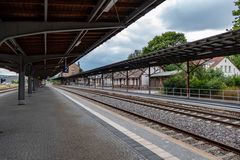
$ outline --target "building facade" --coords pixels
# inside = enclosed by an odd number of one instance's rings
[[[226,57],[216,57],[210,60],[205,63],[204,64],[205,68],[208,68],[219,69],[223,72],[225,76],[240,76],[240,72],[238,68]]]

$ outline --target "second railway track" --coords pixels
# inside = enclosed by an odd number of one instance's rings
[[[148,106],[154,108],[163,110],[176,113],[177,114],[182,114],[188,116],[190,116],[203,119],[205,120],[232,126],[240,128],[240,113],[238,113],[230,111],[222,110],[218,109],[216,110],[208,108],[203,108],[195,106],[190,107],[186,105],[182,105],[175,103],[168,103],[160,101],[155,101],[140,97],[129,96],[121,94],[110,93],[105,91],[100,91],[85,89],[80,89],[90,93],[96,94],[107,97],[125,101],[136,104]],[[67,87],[67,88],[79,90],[78,88]]]

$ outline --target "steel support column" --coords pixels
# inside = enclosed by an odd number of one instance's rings
[[[31,96],[32,92],[32,77],[31,73],[28,77],[28,95]],[[33,72],[31,70],[31,67],[33,66],[29,65],[28,67],[29,73]]]
[[[18,104],[20,105],[24,105],[25,103],[25,65],[24,65],[22,57],[20,57],[19,69],[19,73],[18,82],[19,80],[18,84],[19,82],[18,89]]]
[[[114,89],[114,72],[111,73],[112,85],[112,89]]]
[[[149,65],[148,70],[148,75],[149,79],[148,86],[148,93],[151,94],[151,67]]]
[[[86,87],[86,78],[84,77],[83,79],[84,83],[84,87]]]
[[[102,82],[101,80],[102,84],[102,90],[104,87],[104,81],[103,74],[102,72],[101,78]]]
[[[28,76],[28,95],[31,96],[32,92],[32,76]]]
[[[127,92],[128,92],[129,83],[128,78],[129,80],[128,69],[126,72],[126,80]]]
[[[96,83],[97,77],[95,75],[94,82],[94,88],[96,88]]]
[[[36,92],[36,79],[34,77],[32,80],[33,89],[32,87],[33,92]]]
[[[187,67],[186,65],[187,69],[187,73],[186,71],[187,75],[187,83],[186,88],[187,86],[186,90],[187,98],[190,98],[190,90],[189,92],[190,84],[190,79],[189,81],[190,77],[189,62],[189,59],[187,62]]]
[[[91,82],[90,77],[87,77],[88,83],[87,81],[88,84],[89,89],[90,88],[90,84]]]

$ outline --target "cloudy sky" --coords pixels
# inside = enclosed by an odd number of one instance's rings
[[[128,55],[136,49],[141,49],[146,46],[148,41],[152,39],[154,36],[159,35],[167,31],[175,31],[184,33],[188,41],[192,41],[207,37],[213,35],[222,33],[231,28],[233,19],[232,12],[235,8],[233,0],[166,0],[166,1],[137,21],[121,32],[117,35],[106,42],[81,59],[80,58],[80,63],[83,70],[88,70],[122,60],[126,59]]]
[[[231,28],[233,19],[232,12],[235,8],[233,0],[166,0],[166,1],[154,9],[124,30],[103,44],[81,59],[80,58],[80,63],[83,70],[87,70],[106,65],[108,64],[126,59],[128,55],[136,49],[141,49],[146,46],[148,41],[152,39],[154,36],[159,35],[167,31],[172,31],[183,32],[189,42],[210,36],[222,33]],[[6,73],[6,71],[0,68],[0,73]]]

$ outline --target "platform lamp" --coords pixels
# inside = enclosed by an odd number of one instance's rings
[[[67,58],[65,58],[64,61],[63,73],[68,73],[69,69],[67,65]]]

